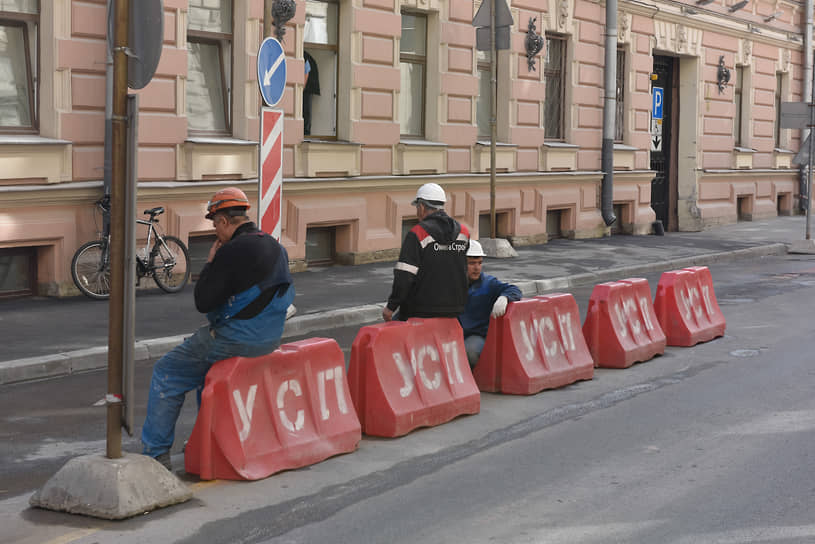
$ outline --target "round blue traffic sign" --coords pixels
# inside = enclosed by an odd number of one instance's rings
[[[257,57],[258,81],[260,92],[266,105],[270,107],[275,106],[283,96],[286,82],[286,67],[285,54],[279,40],[268,36],[261,44]]]

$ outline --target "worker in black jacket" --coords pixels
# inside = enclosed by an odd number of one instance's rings
[[[446,199],[444,191],[438,184],[428,183],[420,187],[413,202],[419,223],[408,232],[402,245],[399,259],[395,266],[392,290],[381,316],[386,322],[394,319],[405,320],[411,317],[457,317],[466,307],[468,285],[466,252],[469,245],[469,233],[467,228],[445,213],[443,209]]]
[[[157,361],[154,366],[147,403],[147,414],[142,430],[143,453],[154,458],[170,470],[170,450],[173,444],[175,426],[187,392],[203,388],[207,371],[218,361],[234,357],[256,357],[270,353],[279,347],[287,313],[295,294],[286,251],[273,237],[259,230],[247,215],[249,201],[241,189],[230,187],[217,192],[207,206],[206,218],[211,219],[217,236],[194,290],[196,308],[207,316],[208,323]]]

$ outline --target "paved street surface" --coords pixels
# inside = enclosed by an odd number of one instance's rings
[[[815,293],[815,256],[785,254],[711,265],[716,295],[728,322],[726,337],[691,348],[668,348],[665,355],[625,370],[597,370],[593,380],[528,397],[483,394],[481,413],[395,439],[363,438],[357,452],[255,482],[202,482],[183,473],[180,446],[194,423],[194,400],[189,398],[179,425],[173,459],[178,473],[194,490],[193,501],[119,523],[26,508],[30,494],[72,456],[104,450],[105,411],[90,406],[105,391],[104,371],[0,387],[0,542],[120,543],[125,542],[355,542],[682,543],[815,542],[815,477],[812,472],[815,425],[815,367],[811,364],[815,345],[811,315]],[[324,331],[337,339],[347,354],[358,326]],[[571,289],[584,317],[591,286]],[[151,362],[138,365],[138,391],[145,391]],[[644,274],[655,291],[659,272]],[[139,425],[144,417],[144,398],[136,405]],[[125,442],[125,450],[139,450],[133,438]],[[489,261],[487,272],[500,270]]]

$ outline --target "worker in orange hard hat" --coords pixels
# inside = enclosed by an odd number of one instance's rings
[[[216,192],[207,204],[207,210],[206,219],[212,219],[215,214],[221,209],[225,213],[239,215],[243,212],[245,212],[251,207],[248,199],[243,191],[234,187],[229,187]]]
[[[194,289],[195,307],[207,316],[208,324],[157,361],[154,367],[149,393],[146,419],[142,431],[143,452],[170,468],[170,451],[174,441],[175,424],[188,391],[202,389],[207,372],[215,362],[236,356],[255,357],[270,353],[279,346],[287,313],[295,294],[286,250],[272,236],[259,230],[246,214],[251,206],[244,192],[236,187],[228,187],[215,193],[206,206],[206,218],[211,221],[217,235]]]

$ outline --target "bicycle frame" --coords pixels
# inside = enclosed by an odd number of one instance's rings
[[[147,225],[148,227],[148,231],[146,243],[144,247],[146,257],[149,256],[151,249],[151,244],[152,238],[154,231],[154,222],[150,220],[136,219],[136,224]],[[158,237],[158,233],[156,233],[156,237]],[[147,257],[145,260],[148,261]]]
[[[144,248],[144,258],[140,257],[137,250],[136,260],[143,266],[137,266],[137,274],[141,277],[148,276],[154,273],[156,269],[162,267],[157,267],[153,264],[152,253],[153,249],[151,244],[155,241],[156,244],[160,244],[166,248],[166,244],[163,236],[156,225],[158,221],[151,218],[150,220],[136,219],[137,224],[146,225],[148,228],[147,238]],[[176,263],[174,258],[172,262],[164,264],[164,268],[170,267],[171,269]]]

